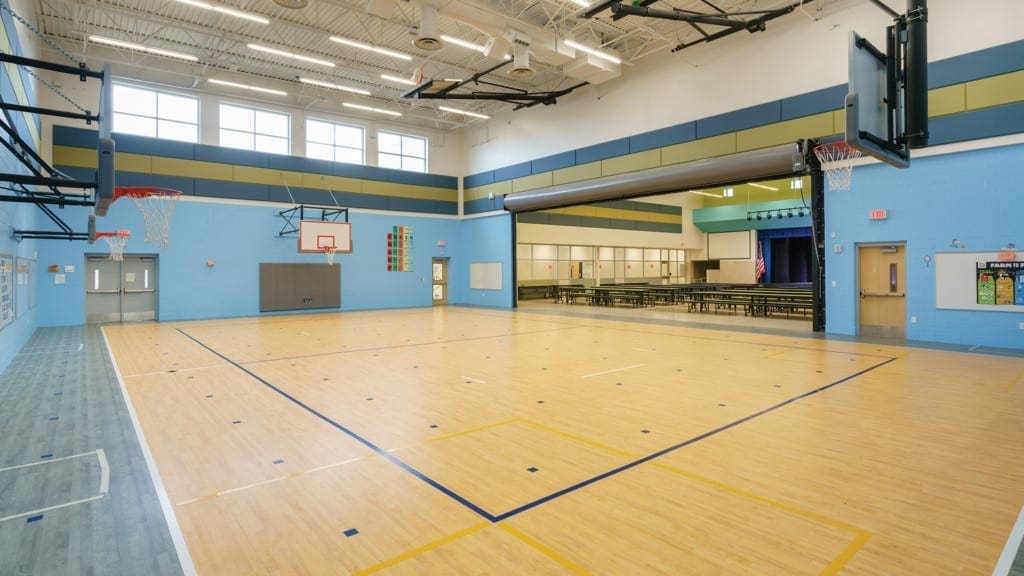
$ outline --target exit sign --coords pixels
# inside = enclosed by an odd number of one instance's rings
[[[875,209],[871,211],[869,216],[870,220],[883,220],[887,219],[887,209]]]

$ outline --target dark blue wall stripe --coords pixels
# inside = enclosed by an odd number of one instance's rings
[[[495,181],[504,181],[526,176],[531,175],[531,162],[524,162],[495,170],[494,173],[494,177]]]
[[[696,122],[688,122],[636,135],[629,138],[630,148],[630,152],[633,153],[694,140],[696,137]]]
[[[848,91],[847,84],[835,86],[787,98],[780,101],[780,117],[782,121],[843,109],[845,105],[845,97]]]
[[[1019,102],[930,119],[930,146],[1024,132],[1024,102]]]
[[[124,134],[115,133],[116,149],[120,152],[185,159],[242,166],[277,169],[318,174],[331,175],[384,182],[393,182],[451,189],[458,189],[458,177],[424,173],[420,173],[354,164],[328,162],[321,160],[234,149],[211,145],[186,143]],[[59,145],[96,149],[97,145],[97,131],[69,126],[53,125],[53,143]]]
[[[696,121],[696,138],[701,139],[734,132],[781,121],[781,101],[773,101],[702,119]]]
[[[928,69],[928,84],[931,89],[1007,73],[1024,69],[1024,40],[1018,41],[930,63]]]
[[[629,138],[623,138],[582,148],[576,151],[576,164],[579,165],[625,155],[629,153]]]
[[[573,166],[576,162],[576,152],[574,150],[545,157],[532,161],[531,166],[531,170],[532,174],[536,174],[553,171],[559,169]]]
[[[463,180],[464,188],[472,188],[494,183],[494,171],[488,171],[467,176]]]

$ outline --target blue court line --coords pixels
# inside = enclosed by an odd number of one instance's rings
[[[826,385],[801,394],[742,418],[641,458],[572,485],[553,493],[493,517],[495,522],[499,522],[545,503],[652,460],[694,443],[698,442],[792,403],[836,386],[896,360],[898,358],[890,358],[885,361]]]
[[[333,427],[346,434],[404,470],[418,478],[487,520],[495,523],[495,516],[396,457],[377,446],[372,442],[313,408],[282,389],[274,385],[232,360],[208,346],[178,327],[177,331],[196,343],[299,406]]]
[[[401,468],[443,493],[490,522],[497,523],[570,493],[710,437],[805,398],[832,388],[899,359],[895,357],[889,357],[884,361],[830,383],[803,393],[734,421],[605,472],[500,514],[492,514],[391,454],[385,451],[360,435],[337,422],[210,347],[196,338],[178,328],[178,332],[335,428],[351,437]]]

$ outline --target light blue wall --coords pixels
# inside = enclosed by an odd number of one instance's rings
[[[171,320],[259,315],[259,262],[325,262],[321,254],[298,254],[296,236],[278,237],[283,221],[277,214],[284,206],[230,204],[193,201],[179,203],[172,220],[170,247],[161,250],[143,243],[144,225],[138,210],[128,201],[115,201],[106,217],[98,218],[98,230],[128,229],[133,233],[125,253],[154,253],[159,255],[159,320]],[[362,213],[352,213],[353,253],[335,256],[342,275],[341,304],[343,310],[429,306],[431,302],[430,266],[432,256],[442,255],[436,241],[458,239],[460,222],[456,219]],[[67,284],[54,285],[51,278],[40,287],[39,300],[49,304],[39,313],[40,326],[81,324],[84,320],[84,253],[107,251],[106,245],[50,241],[39,251],[43,264],[75,265],[75,272],[67,275]],[[388,272],[386,268],[386,235],[396,225],[413,227],[413,272]],[[86,220],[84,208],[77,219]],[[207,260],[215,260],[215,266],[207,267]]]
[[[473,305],[496,307],[512,307],[512,258],[513,254],[512,237],[513,217],[509,214],[500,214],[493,216],[466,219],[461,222],[461,238],[457,249],[460,256],[458,263],[452,263],[452,278],[458,275],[459,281],[451,294],[461,303]],[[469,290],[469,264],[475,262],[502,262],[502,290]]]
[[[0,254],[10,255],[13,259],[17,257],[32,259],[40,243],[35,240],[16,241],[11,236],[11,229],[35,229],[39,227],[40,211],[34,205],[2,202],[0,206]],[[37,300],[36,307],[15,318],[14,322],[0,329],[0,372],[4,371],[12,359],[30,338],[36,327],[37,310],[44,304]],[[0,94],[5,102],[35,105],[35,95],[28,92],[28,101],[18,99],[8,72],[13,67],[3,66],[0,70]],[[0,12],[0,34],[5,35],[12,46],[15,54],[22,54],[14,22],[7,11]],[[27,170],[5,149],[0,149],[0,172],[27,174]],[[28,142],[32,142],[24,114],[16,111],[13,115],[16,130]],[[28,87],[27,74],[21,68],[13,68],[19,71],[19,77],[13,80]],[[32,117],[31,121],[38,131],[38,117]],[[10,190],[0,190],[0,195],[14,195]],[[37,277],[42,278],[42,274],[37,265]],[[13,289],[19,289],[15,281]]]
[[[827,333],[856,334],[857,327],[856,244],[867,242],[906,242],[907,274],[907,339],[912,340],[1017,348],[1024,349],[1024,330],[1018,328],[1024,317],[1022,313],[942,310],[935,308],[934,253],[950,250],[950,240],[957,238],[974,251],[995,251],[1011,242],[1024,245],[1024,195],[1019,191],[1024,177],[1024,144],[915,159],[909,169],[901,170],[879,164],[855,168],[851,191],[826,191],[826,231]],[[888,220],[869,221],[869,211],[882,208],[888,209]],[[932,254],[933,262],[927,266],[922,258]],[[842,247],[842,253],[833,252],[836,244]],[[910,323],[910,316],[917,316],[917,324]]]

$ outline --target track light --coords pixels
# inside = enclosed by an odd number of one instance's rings
[[[769,220],[773,218],[773,214],[770,212],[768,212],[767,215],[767,219],[769,219]]]
[[[792,218],[793,217],[793,213],[791,209],[787,211],[787,216],[788,218]]]
[[[747,216],[747,222],[752,221],[753,218],[751,214],[748,213]]]
[[[762,220],[762,216],[761,213],[757,213],[756,218],[759,222],[760,221]]]
[[[803,217],[804,216],[804,212],[802,209],[798,211],[798,215],[799,217]]]

